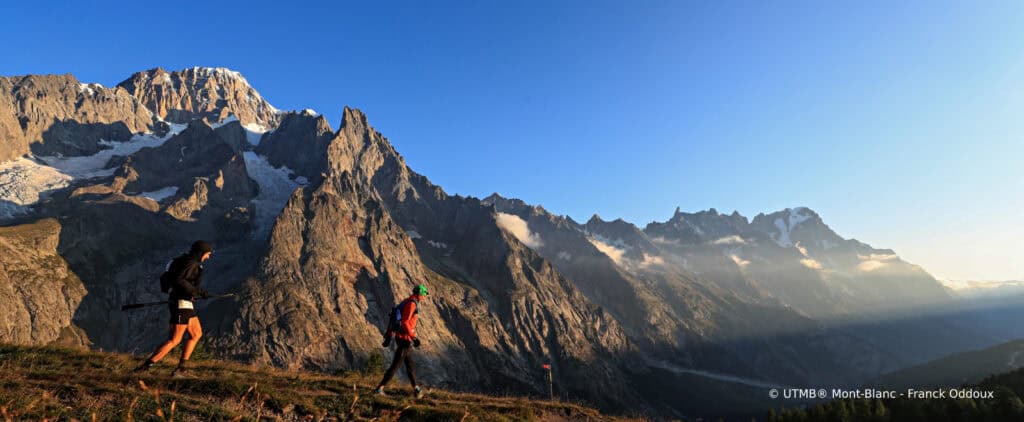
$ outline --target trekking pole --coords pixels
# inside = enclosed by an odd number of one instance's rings
[[[127,304],[122,306],[121,309],[123,311],[140,308],[150,306],[160,305],[169,303],[166,300],[164,301],[129,304]]]
[[[124,311],[146,307],[150,306],[163,305],[169,302],[165,300],[163,301],[128,304],[122,306],[120,310]],[[214,299],[232,297],[237,296],[233,293],[229,293],[227,294],[211,295],[204,299]]]

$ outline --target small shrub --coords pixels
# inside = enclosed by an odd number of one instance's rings
[[[379,351],[371,354],[368,358],[364,367],[364,375],[380,375],[384,373],[386,362],[384,355]]]

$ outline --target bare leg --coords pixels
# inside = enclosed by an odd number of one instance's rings
[[[156,350],[149,360],[151,362],[157,362],[164,358],[170,351],[180,343],[187,328],[186,325],[171,324],[169,328],[170,328],[169,338]]]
[[[190,318],[186,327],[189,335],[189,339],[186,342],[182,352],[181,361],[188,361],[203,334],[201,325],[197,316]]]

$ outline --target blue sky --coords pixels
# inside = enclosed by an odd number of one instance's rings
[[[736,210],[748,216],[799,205],[813,207],[839,234],[891,249],[941,278],[1024,279],[1024,198],[1024,141],[1024,2],[888,2],[508,1],[448,2],[390,1],[350,3],[216,3],[178,7],[165,3],[106,3],[2,4],[0,34],[9,44],[0,61],[0,74],[73,73],[83,81],[114,85],[135,71],[156,67],[224,66],[239,71],[278,109],[315,108],[337,125],[344,104],[365,110],[374,126],[388,137],[413,167],[452,193],[482,197],[496,191],[584,221],[593,213],[643,224],[669,218],[674,208]]]

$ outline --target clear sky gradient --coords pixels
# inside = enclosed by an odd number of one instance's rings
[[[748,216],[803,204],[816,210],[839,234],[890,249],[944,279],[1024,279],[1024,138],[1024,2],[617,1],[329,2],[90,3],[62,2],[45,5],[22,1],[0,4],[0,33],[7,47],[0,57],[0,74],[73,73],[82,80],[112,86],[136,71],[157,67],[224,66],[241,72],[272,104],[281,109],[315,108],[337,125],[344,104],[365,110],[374,126],[390,138],[412,167],[453,193],[482,197],[496,191],[584,221],[596,212],[606,219],[620,217],[641,225],[670,217],[674,208],[736,210]]]

